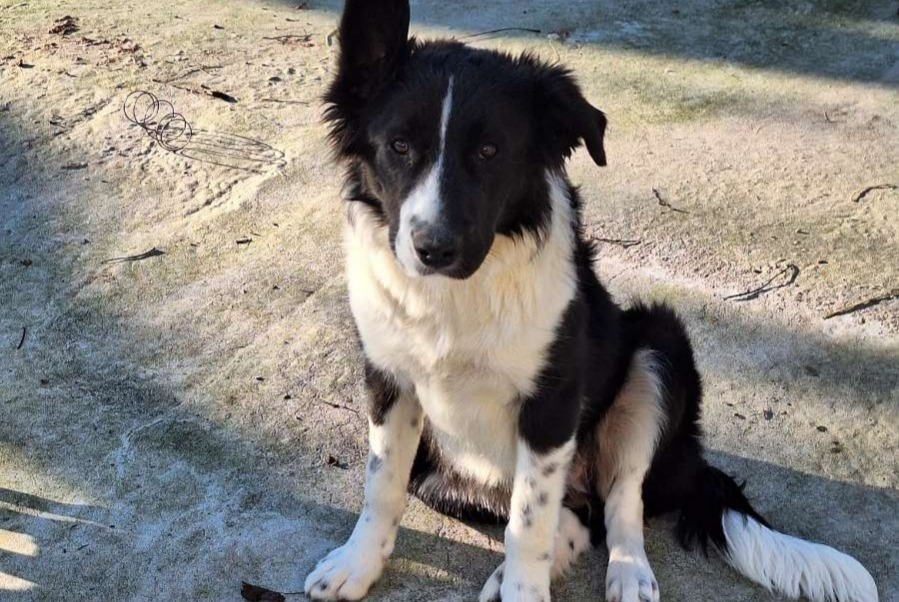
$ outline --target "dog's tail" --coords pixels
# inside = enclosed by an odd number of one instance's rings
[[[776,531],[755,511],[734,479],[718,469],[706,464],[696,475],[694,485],[682,508],[678,526],[678,536],[686,547],[697,541],[706,549],[709,542],[735,570],[769,590],[791,598],[805,597],[816,602],[878,602],[878,592],[873,578],[857,560],[828,546],[803,540]]]

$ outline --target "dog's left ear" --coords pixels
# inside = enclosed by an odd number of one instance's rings
[[[538,78],[538,89],[535,95],[537,99],[537,118],[544,124],[543,133],[544,139],[550,141],[551,163],[563,162],[583,140],[592,159],[599,167],[607,164],[604,146],[604,138],[607,122],[605,114],[591,105],[584,97],[568,71],[553,68]]]

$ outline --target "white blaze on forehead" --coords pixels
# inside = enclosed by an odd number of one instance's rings
[[[440,206],[440,184],[443,172],[446,137],[452,107],[453,77],[450,76],[446,94],[443,100],[441,114],[439,147],[437,159],[427,174],[416,187],[402,205],[396,243],[396,252],[399,262],[410,275],[418,275],[420,264],[412,242],[411,227],[413,221],[420,224],[434,223],[439,216]]]
[[[443,152],[445,147],[446,135],[451,111],[453,87],[454,83],[452,75],[449,79],[447,92],[442,104],[440,138],[440,159],[442,162]]]

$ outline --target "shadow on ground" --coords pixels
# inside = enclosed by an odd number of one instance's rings
[[[565,43],[586,44],[643,55],[743,65],[747,67],[847,81],[899,84],[899,66],[895,60],[899,45],[897,5],[877,0],[809,0],[802,2],[780,2],[776,0],[703,0],[673,4],[646,0],[624,3],[601,0],[575,0],[563,3],[541,0],[530,2],[506,0],[488,5],[470,0],[448,3],[437,0],[412,1],[413,29],[418,25],[463,32],[466,42],[479,42],[504,36],[544,36],[554,34]],[[344,2],[330,0],[309,3],[310,8],[334,12],[336,21]],[[295,6],[292,0],[284,3]]]

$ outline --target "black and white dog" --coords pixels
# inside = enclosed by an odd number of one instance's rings
[[[739,573],[786,596],[825,600],[872,602],[878,598],[874,580],[856,560],[833,549],[778,533],[753,509],[733,479],[705,462],[699,425],[701,387],[687,334],[674,312],[663,306],[616,307],[592,270],[594,251],[583,235],[577,193],[565,176],[565,161],[582,140],[598,166],[606,163],[603,141],[606,117],[586,101],[568,72],[527,55],[514,57],[449,41],[423,43],[409,38],[408,0],[347,0],[340,28],[339,70],[326,98],[333,145],[348,169],[346,247],[350,302],[366,358],[365,375],[370,397],[370,446],[363,510],[349,541],[322,560],[305,581],[305,592],[315,600],[359,600],[380,576],[393,547],[409,490],[438,511],[459,517],[508,521],[505,533],[506,557],[481,590],[480,601],[550,601],[550,580],[564,572],[597,534],[604,534],[609,552],[605,599],[617,602],[659,601],[659,588],[644,551],[643,516],[679,512],[678,535],[684,544],[712,545]]]

